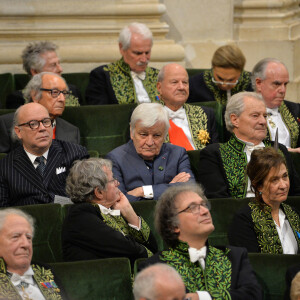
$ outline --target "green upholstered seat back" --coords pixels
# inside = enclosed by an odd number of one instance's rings
[[[23,73],[19,73],[21,74],[14,74],[14,78],[15,90],[20,90],[24,89],[27,84],[31,78],[31,76],[28,76],[30,75]]]
[[[200,69],[192,68],[188,68],[186,69],[189,76],[189,78],[197,74],[204,72],[206,69]]]
[[[262,287],[264,291],[264,300],[280,300],[284,299],[284,295],[286,287],[285,281],[285,277],[286,271],[288,267],[296,264],[300,264],[300,255],[269,254],[253,253],[249,253],[249,258],[252,266],[256,273],[257,278]]]
[[[156,200],[146,200],[144,201],[132,202],[131,204],[136,213],[142,217],[146,221],[155,237],[158,245],[158,250],[163,250],[164,248],[164,244],[162,239],[158,233],[155,228],[154,221],[154,213],[156,204]]]
[[[188,157],[189,155],[189,159],[191,166],[191,168],[194,174],[197,181],[198,181],[199,175],[199,171],[200,165],[199,167],[200,160],[199,158],[200,150],[189,150],[191,151],[187,151]]]
[[[57,263],[51,264],[55,272],[66,292],[68,299],[77,300],[97,300],[101,299],[120,300],[132,300],[133,298],[131,280],[131,269],[129,260],[125,258],[113,258],[111,259],[106,259],[74,262],[62,263]]]
[[[68,121],[75,126],[79,127],[81,135],[81,144],[91,150],[96,150],[100,155],[104,155],[115,148],[127,142],[129,135],[129,125],[131,114],[136,105],[126,104],[128,105],[109,105],[93,106],[71,107],[66,107],[62,118]]]
[[[37,261],[46,262],[53,262],[62,261],[61,236],[62,221],[61,208],[60,204],[42,204],[38,205],[30,205],[18,207],[32,216],[35,220],[35,235],[33,241],[33,260]]]
[[[291,152],[289,152],[292,158],[293,162],[298,174],[299,174],[300,177],[300,158],[299,153]]]
[[[14,91],[14,86],[13,75],[10,73],[3,73],[5,74],[0,74],[0,108],[5,108],[6,106],[6,99],[7,95],[8,95]]]

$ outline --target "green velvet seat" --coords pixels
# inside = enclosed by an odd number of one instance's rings
[[[127,142],[129,138],[129,125],[131,114],[136,105],[134,104],[129,104],[125,105],[109,105],[93,106],[71,107],[66,107],[62,118],[66,120],[80,129],[81,137],[81,144],[89,149],[98,151],[99,155],[102,156],[106,154],[115,148]]]
[[[106,300],[133,300],[130,263],[128,259],[124,258],[114,258],[112,259],[106,259],[85,261],[62,263],[55,263],[51,264],[57,276],[60,280],[65,290],[69,300],[99,300],[97,299]]]
[[[2,108],[2,109],[6,107],[6,99],[7,95],[8,95],[14,91],[14,82],[13,75],[10,73],[3,73],[5,74],[0,74],[0,108]]]
[[[192,171],[195,176],[196,180],[198,181],[199,176],[200,160],[199,155],[200,157],[200,150],[189,150],[191,151],[187,151],[187,155],[188,154],[191,167]]]
[[[300,176],[300,157],[299,153],[290,152],[290,154],[292,158],[293,162],[299,176]]]
[[[188,68],[186,69],[189,76],[189,77],[193,77],[193,76],[203,72],[207,69]]]
[[[13,75],[14,77],[15,90],[20,90],[24,89],[27,84],[31,78],[27,73],[18,73],[20,74],[15,74]]]
[[[264,291],[264,300],[282,300],[286,289],[285,278],[286,271],[288,267],[296,264],[300,264],[300,255],[286,255],[272,254],[274,255],[267,254],[249,253],[249,258],[252,266],[256,273],[257,278],[262,287]]]

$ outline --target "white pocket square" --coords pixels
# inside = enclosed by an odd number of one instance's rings
[[[66,168],[64,167],[60,167],[56,168],[56,173],[57,175],[61,173],[66,172]]]

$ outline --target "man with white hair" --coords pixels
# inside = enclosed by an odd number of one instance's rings
[[[145,24],[139,23],[132,23],[123,28],[119,36],[119,48],[122,58],[116,62],[106,65],[98,67],[90,72],[90,76],[89,83],[86,90],[86,102],[90,105],[115,104],[142,103],[155,101],[157,96],[156,83],[158,70],[147,66],[151,56],[151,52],[153,41],[153,37],[151,31]]]
[[[278,136],[279,142],[287,147],[290,152],[296,152],[300,153],[300,129],[299,125],[300,111],[300,104],[284,100],[289,80],[289,73],[285,65],[279,60],[272,58],[266,58],[259,61],[254,67],[252,73],[252,84],[255,91],[261,95],[265,102],[267,109],[267,121],[268,129],[267,138],[273,141],[275,140],[276,130],[278,130]]]
[[[225,114],[225,121],[227,130],[232,133],[229,141],[223,144],[212,144],[201,150],[200,154],[199,181],[205,187],[205,193],[208,198],[238,198],[253,197],[254,195],[250,187],[250,182],[247,178],[245,171],[247,164],[250,161],[252,150],[271,146],[275,143],[265,140],[267,129],[267,115],[265,103],[258,94],[251,92],[241,92],[231,97],[227,104]],[[279,144],[280,151],[284,154],[287,164],[288,172],[290,180],[290,188],[289,195],[300,195],[300,180],[286,147],[283,145]]]
[[[63,299],[63,293],[56,278],[50,268],[42,265],[31,262],[33,253],[32,244],[34,233],[34,222],[31,216],[18,209],[10,209],[0,210],[0,298],[8,300],[23,299],[34,299],[45,300],[56,299],[58,300]]]
[[[133,286],[133,293],[136,300],[148,300],[146,299],[155,300],[184,300],[186,295],[185,291],[185,287],[183,281],[180,276],[173,267],[166,264],[158,263],[153,265],[146,268],[137,274]]]
[[[157,103],[143,103],[136,107],[131,116],[130,128],[131,140],[127,143],[111,151],[107,156],[113,163],[113,174],[120,183],[119,189],[123,192],[130,201],[136,201],[148,199],[158,200],[161,194],[171,185],[194,181],[194,176],[191,170],[189,159],[185,149],[175,145],[164,143],[168,131],[169,125],[168,115],[163,106]]]

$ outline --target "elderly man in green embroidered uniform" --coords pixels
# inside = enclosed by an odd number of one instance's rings
[[[165,106],[164,106],[169,115],[169,119],[170,125],[168,139],[172,144],[184,147],[187,150],[198,150],[203,148],[209,144],[218,142],[218,134],[216,128],[214,112],[211,108],[194,105],[186,104],[189,94],[189,81],[188,74],[184,67],[176,63],[172,63],[164,66],[159,73],[157,87],[161,100]]]
[[[268,138],[273,141],[275,140],[275,133],[278,128],[278,134],[279,142],[287,147],[290,152],[296,152],[300,153],[300,139],[299,128],[300,106],[299,104],[284,100],[288,82],[289,84],[289,74],[285,65],[277,59],[271,58],[265,58],[258,62],[254,67],[252,73],[252,80],[253,88],[261,95],[265,102],[267,108]]]
[[[150,60],[153,41],[152,33],[146,25],[141,23],[132,23],[123,28],[119,36],[119,48],[122,58],[116,62],[106,65],[98,67],[91,72],[86,92],[86,102],[90,105],[115,104],[142,103],[156,101],[157,92],[156,85],[158,70],[147,66]]]
[[[266,139],[267,127],[267,115],[265,103],[258,94],[251,92],[242,92],[231,97],[227,104],[225,114],[226,129],[232,133],[229,141],[223,144],[212,144],[203,149],[200,153],[199,182],[203,184],[207,198],[226,198],[230,197],[237,198],[253,197],[255,195],[250,188],[250,182],[246,175],[245,171],[247,164],[250,160],[252,150],[271,146],[273,143]],[[300,195],[300,179],[294,167],[288,151],[284,145],[279,144],[279,148],[285,157],[291,184],[289,195]]]
[[[156,206],[155,215],[155,224],[164,241],[169,247],[167,250],[158,253],[143,263],[142,267],[159,262],[165,263],[175,268],[182,278],[186,288],[187,296],[194,300],[202,299],[227,300],[231,299],[258,300],[262,299],[261,289],[257,281],[247,255],[246,249],[232,246],[217,247],[213,247],[208,244],[208,237],[213,232],[214,228],[209,209],[210,206],[199,185],[187,185],[173,186],[166,191],[161,197]]]
[[[20,299],[36,299],[34,300],[51,299],[56,300],[63,299],[62,294],[57,285],[57,280],[50,269],[44,266],[33,264],[31,262],[33,252],[32,247],[32,241],[34,233],[34,223],[32,217],[18,209],[6,209],[0,211],[0,299],[13,300]]]

